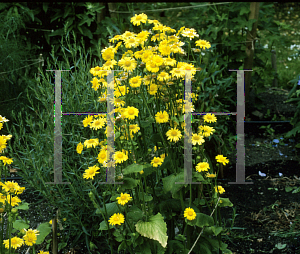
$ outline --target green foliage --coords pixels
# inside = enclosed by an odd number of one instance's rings
[[[292,136],[296,137],[295,136],[300,133],[300,92],[299,85],[300,81],[300,75],[297,75],[299,78],[296,78],[290,81],[290,83],[294,84],[294,85],[290,92],[288,96],[288,101],[287,99],[286,103],[290,103],[295,104],[297,109],[290,123],[293,125],[293,129],[285,134],[285,138],[288,138]]]

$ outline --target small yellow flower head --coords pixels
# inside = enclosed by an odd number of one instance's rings
[[[214,158],[218,161],[216,162],[223,163],[223,165],[227,165],[225,164],[230,162],[229,161],[227,158],[228,157],[223,157],[223,155],[218,155]]]
[[[163,161],[163,159],[159,157],[154,157],[155,158],[151,161],[151,165],[152,163],[153,167],[157,167],[161,165],[162,165]]]
[[[194,210],[195,209],[193,209],[189,207],[190,208],[186,208],[184,212],[184,217],[188,218],[186,219],[189,220],[194,220],[196,218],[196,214]]]
[[[26,233],[25,237],[24,235],[23,238],[24,240],[26,245],[31,246],[36,243],[38,233],[39,233],[39,231],[30,229],[28,230],[25,229]]]
[[[159,123],[167,123],[169,120],[169,116],[167,112],[165,111],[163,112],[162,111],[158,112],[155,116],[156,122]]]
[[[76,150],[78,154],[81,154],[83,149],[83,146],[81,142],[79,143],[78,144]]]
[[[206,176],[206,177],[211,178],[217,177],[216,176],[216,174],[211,174],[207,173]]]
[[[11,247],[15,249],[19,248],[20,247],[21,247],[24,242],[24,240],[20,238],[16,237],[12,237],[14,238],[11,238]],[[5,248],[9,249],[9,239],[7,240],[3,240],[4,245],[5,243]]]
[[[182,135],[179,129],[178,131],[176,128],[172,128],[165,134],[169,137],[166,139],[173,141],[171,142],[175,142],[176,143],[180,138],[181,140]]]
[[[198,172],[208,171],[209,167],[210,168],[208,163],[206,162],[201,162],[197,164],[196,169]]]
[[[214,114],[209,113],[203,116],[204,122],[209,122],[209,123],[213,122],[213,123],[217,121],[217,119]]]
[[[10,164],[13,162],[13,161],[14,160],[5,156],[0,156],[0,160],[3,160],[1,161],[5,164],[3,165]]]
[[[95,174],[99,174],[99,172],[97,172],[100,168],[95,165],[96,166],[90,167],[88,168],[83,175],[83,177],[86,179],[90,179],[88,178],[94,179]]]
[[[211,45],[208,41],[202,40],[201,39],[195,42],[196,44],[196,46],[198,46],[203,49],[207,49],[205,48],[209,49],[211,46]]]
[[[133,25],[138,26],[139,26],[141,22],[144,23],[146,23],[147,19],[147,15],[143,13],[138,15],[136,13],[135,16],[131,18],[131,23],[133,23]]]
[[[125,219],[124,220],[124,215],[119,213],[116,213],[110,217],[109,222],[112,225],[122,225],[120,224],[124,223]]]
[[[215,187],[215,192],[219,192],[221,194],[225,192],[225,190],[221,185],[220,187],[219,185]]]
[[[117,197],[118,203],[119,204],[124,205],[129,202],[132,198],[131,196],[130,198],[130,194],[124,193],[126,194],[121,193],[120,197]]]

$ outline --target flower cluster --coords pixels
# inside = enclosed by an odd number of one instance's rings
[[[13,181],[5,181],[4,183],[0,181],[1,190],[0,197],[0,213],[9,212],[14,215],[17,213],[17,209],[12,207],[18,206],[21,201],[18,197],[12,195],[17,195],[22,194],[26,187],[20,187],[19,184]],[[3,245],[4,243],[5,248],[9,249],[9,245],[11,245],[11,248],[17,249],[18,248],[25,244],[28,246],[32,246],[36,243],[37,239],[37,235],[39,235],[39,231],[35,229],[30,229],[26,230],[25,228],[19,233],[24,234],[22,239],[16,236],[10,238],[12,239],[3,240]],[[0,135],[0,153],[4,153],[3,152],[7,145],[6,141],[11,139],[12,135],[4,136],[6,135]],[[0,160],[1,160],[4,166],[13,162],[13,159],[9,158],[5,156],[0,156]],[[8,120],[0,115],[0,131],[3,127],[3,122],[7,122]],[[39,254],[49,254],[49,252],[40,251]],[[0,175],[3,173],[0,169]],[[1,219],[1,223],[3,223],[2,218]],[[0,168],[1,169],[2,164]]]

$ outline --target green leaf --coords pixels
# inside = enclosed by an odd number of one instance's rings
[[[43,5],[43,9],[46,14],[49,6],[49,3],[48,2],[44,2]]]
[[[214,221],[213,218],[208,215],[201,213],[196,213],[196,226],[201,227],[208,226],[212,226],[214,225]]]
[[[44,223],[43,223],[38,226],[37,230],[39,231],[39,236],[38,234],[37,239],[36,243],[37,245],[43,243],[45,238],[47,237],[52,230],[52,229],[48,222]]]
[[[132,189],[136,187],[139,182],[139,180],[136,180],[132,178],[123,178],[122,182],[123,181],[124,182],[121,186],[121,188],[126,189]]]
[[[171,120],[174,121],[179,125],[179,123],[178,119],[174,116],[173,117],[172,115]]]
[[[134,205],[135,206],[133,206],[128,209],[127,218],[128,219],[133,221],[136,222],[142,219],[143,217],[143,213],[138,207]]]
[[[243,6],[240,11],[240,15],[243,15],[244,13],[247,14],[251,11],[250,10],[249,8]]]
[[[139,221],[135,226],[136,226],[136,231],[142,235],[143,236],[157,241],[165,248],[167,245],[167,238],[168,240],[167,232],[167,228],[166,224],[163,219],[162,215],[159,212],[157,215],[150,217],[148,222]]]
[[[211,227],[213,232],[214,232],[215,236],[216,236],[221,233],[222,229],[222,227],[219,227],[213,226]]]
[[[108,230],[107,225],[105,221],[102,221],[100,224],[100,226],[98,230]],[[109,229],[112,229],[113,227],[110,223],[109,225]]]
[[[29,225],[22,220],[16,220],[13,224],[13,228],[14,228],[20,231],[25,228],[26,229],[30,228],[29,227]]]
[[[106,206],[107,213],[108,217],[112,216],[115,213],[119,213],[119,210],[117,205],[114,201],[113,203],[107,203]],[[101,208],[101,211],[104,215],[105,213],[105,209],[103,208]],[[98,211],[99,214],[101,212],[99,211]],[[95,212],[97,213],[97,211]]]
[[[90,235],[87,231],[83,225],[82,224],[82,228],[85,234],[90,236]]]
[[[148,104],[152,103],[155,99],[155,97],[153,97],[147,101]]]
[[[220,198],[220,200],[218,204],[219,207],[225,207],[229,206],[227,207],[232,207],[233,205],[229,199],[230,198]],[[217,202],[217,200],[214,201]]]
[[[61,37],[64,33],[64,28],[60,28],[62,29],[58,29],[54,31],[54,32],[49,34],[48,36],[55,36],[60,35]]]
[[[293,194],[298,193],[300,192],[300,187],[297,188],[292,192]]]
[[[152,200],[153,198],[150,194],[149,196],[145,194],[144,193],[144,198],[145,202],[148,202]],[[143,193],[139,193],[139,196],[140,200],[143,200]]]
[[[29,204],[25,202],[26,203],[23,203],[20,205],[14,208],[17,208],[15,209],[25,210],[29,210]]]
[[[82,27],[83,35],[89,37],[89,39],[93,39],[93,36],[91,32],[87,27],[84,26]]]
[[[126,167],[123,171],[123,173],[124,175],[132,173],[137,173],[143,170],[143,165],[135,164],[136,163],[132,164]]]

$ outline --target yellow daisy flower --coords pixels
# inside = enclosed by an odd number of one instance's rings
[[[23,239],[17,237],[13,237],[12,239],[11,237],[11,247],[15,249],[18,249],[16,248],[21,247],[24,242]],[[5,243],[5,248],[9,249],[9,239],[7,240],[3,240],[4,245]]]
[[[93,147],[95,148],[99,143],[99,142],[98,138],[94,139],[91,139],[87,140],[84,142],[84,146],[88,148]]]
[[[91,121],[90,128],[96,130],[100,129],[105,126],[105,124],[106,120],[103,118],[101,119],[95,119],[92,123]]]
[[[216,174],[212,174],[208,173],[207,172],[206,177],[211,178],[217,177],[216,176]]]
[[[146,69],[150,72],[151,72],[155,73],[159,71],[159,68],[154,62],[150,61],[146,63]]]
[[[206,141],[202,138],[204,137],[198,134],[193,134],[192,139],[192,144],[194,145],[198,144],[201,145]]]
[[[168,136],[168,140],[170,140],[176,143],[182,136],[181,132],[175,128],[171,128],[171,130],[170,130],[165,134]]]
[[[83,149],[83,146],[81,142],[77,145],[77,146],[76,150],[78,154],[81,154]]]
[[[208,171],[209,168],[210,170],[209,164],[206,162],[201,162],[197,164],[196,169],[198,172]]]
[[[155,95],[156,94],[158,90],[158,86],[156,84],[152,83],[151,83],[147,90],[150,95]]]
[[[118,203],[119,204],[124,205],[129,202],[132,198],[131,196],[130,198],[130,194],[124,193],[126,194],[121,193],[120,197],[117,197]]]
[[[17,203],[21,203],[21,201],[17,196],[13,197],[10,199],[10,195],[8,195],[6,199],[9,204],[11,204],[12,207],[13,205],[13,207],[17,205],[18,207],[19,204]]]
[[[205,48],[209,49],[211,46],[211,45],[208,41],[202,40],[201,39],[195,42],[196,44],[196,46],[198,46],[203,49],[207,49]]]
[[[218,161],[216,162],[223,163],[223,165],[227,165],[225,164],[230,162],[229,161],[227,158],[228,157],[223,157],[223,155],[218,155],[214,158]]]
[[[120,60],[119,61],[118,65],[121,66],[122,69],[126,71],[130,71],[129,72],[135,69],[137,64],[136,60],[132,59],[134,58],[129,57],[125,57]]]
[[[151,161],[151,165],[152,163],[153,167],[157,167],[161,165],[162,165],[163,161],[163,159],[159,157],[154,157],[155,158]]]
[[[134,37],[129,38],[124,40],[125,44],[125,47],[128,48],[135,48],[139,45],[139,41]]]
[[[214,114],[209,113],[203,116],[204,122],[209,122],[209,123],[213,122],[213,123],[217,121],[217,119]]]
[[[0,137],[0,151],[1,153],[3,149],[5,149],[7,144],[6,141],[5,137],[1,136]]]
[[[94,116],[90,115],[88,116],[82,121],[85,128],[86,127],[89,125],[91,125],[89,124],[93,121],[93,117]]]
[[[122,150],[122,152],[118,151],[114,153],[116,154],[114,156],[115,162],[116,164],[121,163],[128,160],[128,152],[125,152],[125,150]]]
[[[143,13],[138,15],[136,13],[134,17],[131,17],[131,23],[136,26],[138,26],[142,23],[140,22],[145,23],[146,23],[147,19],[147,15]]]
[[[5,164],[3,165],[10,164],[13,162],[13,161],[14,160],[5,156],[0,156],[0,160],[3,160],[1,161]]]
[[[134,117],[138,117],[139,110],[138,109],[134,107],[128,106],[124,112],[123,113],[126,118],[132,120],[136,118]]]
[[[98,162],[102,164],[103,163],[107,160],[107,151],[104,149],[102,149],[98,155],[97,160],[98,158]]]
[[[132,123],[130,126],[129,124],[129,129],[130,133],[137,133],[140,129],[141,128],[137,126],[139,125],[135,124],[133,125]]]
[[[131,87],[136,88],[141,86],[142,80],[141,76],[138,76],[130,78],[129,83]]]
[[[170,77],[168,73],[163,71],[163,72],[160,73],[157,77],[158,80],[161,81],[166,81],[170,79]]]
[[[9,120],[4,117],[3,118],[0,114],[0,122],[8,122]]]
[[[124,223],[125,219],[124,220],[124,215],[119,213],[116,213],[110,217],[109,222],[112,225],[121,225],[121,223]]]
[[[162,111],[158,112],[155,116],[156,122],[159,123],[167,123],[169,120],[169,116],[167,112],[165,111],[163,112]]]
[[[100,169],[100,168],[95,165],[95,166],[90,167],[86,170],[85,171],[84,175],[83,173],[83,178],[87,179],[92,178],[90,179],[94,179],[95,174],[99,174],[100,173],[96,171]]]
[[[23,229],[26,231],[26,235],[24,236],[23,237],[24,240],[26,245],[31,246],[36,243],[37,237],[37,236],[39,232],[38,230],[34,230],[30,229],[29,230]]]
[[[215,186],[215,192],[219,192],[221,194],[225,192],[225,189],[223,187],[218,185],[219,186]]]
[[[194,220],[196,218],[196,214],[194,210],[195,209],[193,209],[189,207],[190,208],[186,208],[184,212],[184,217],[188,218],[186,219],[189,220]]]

